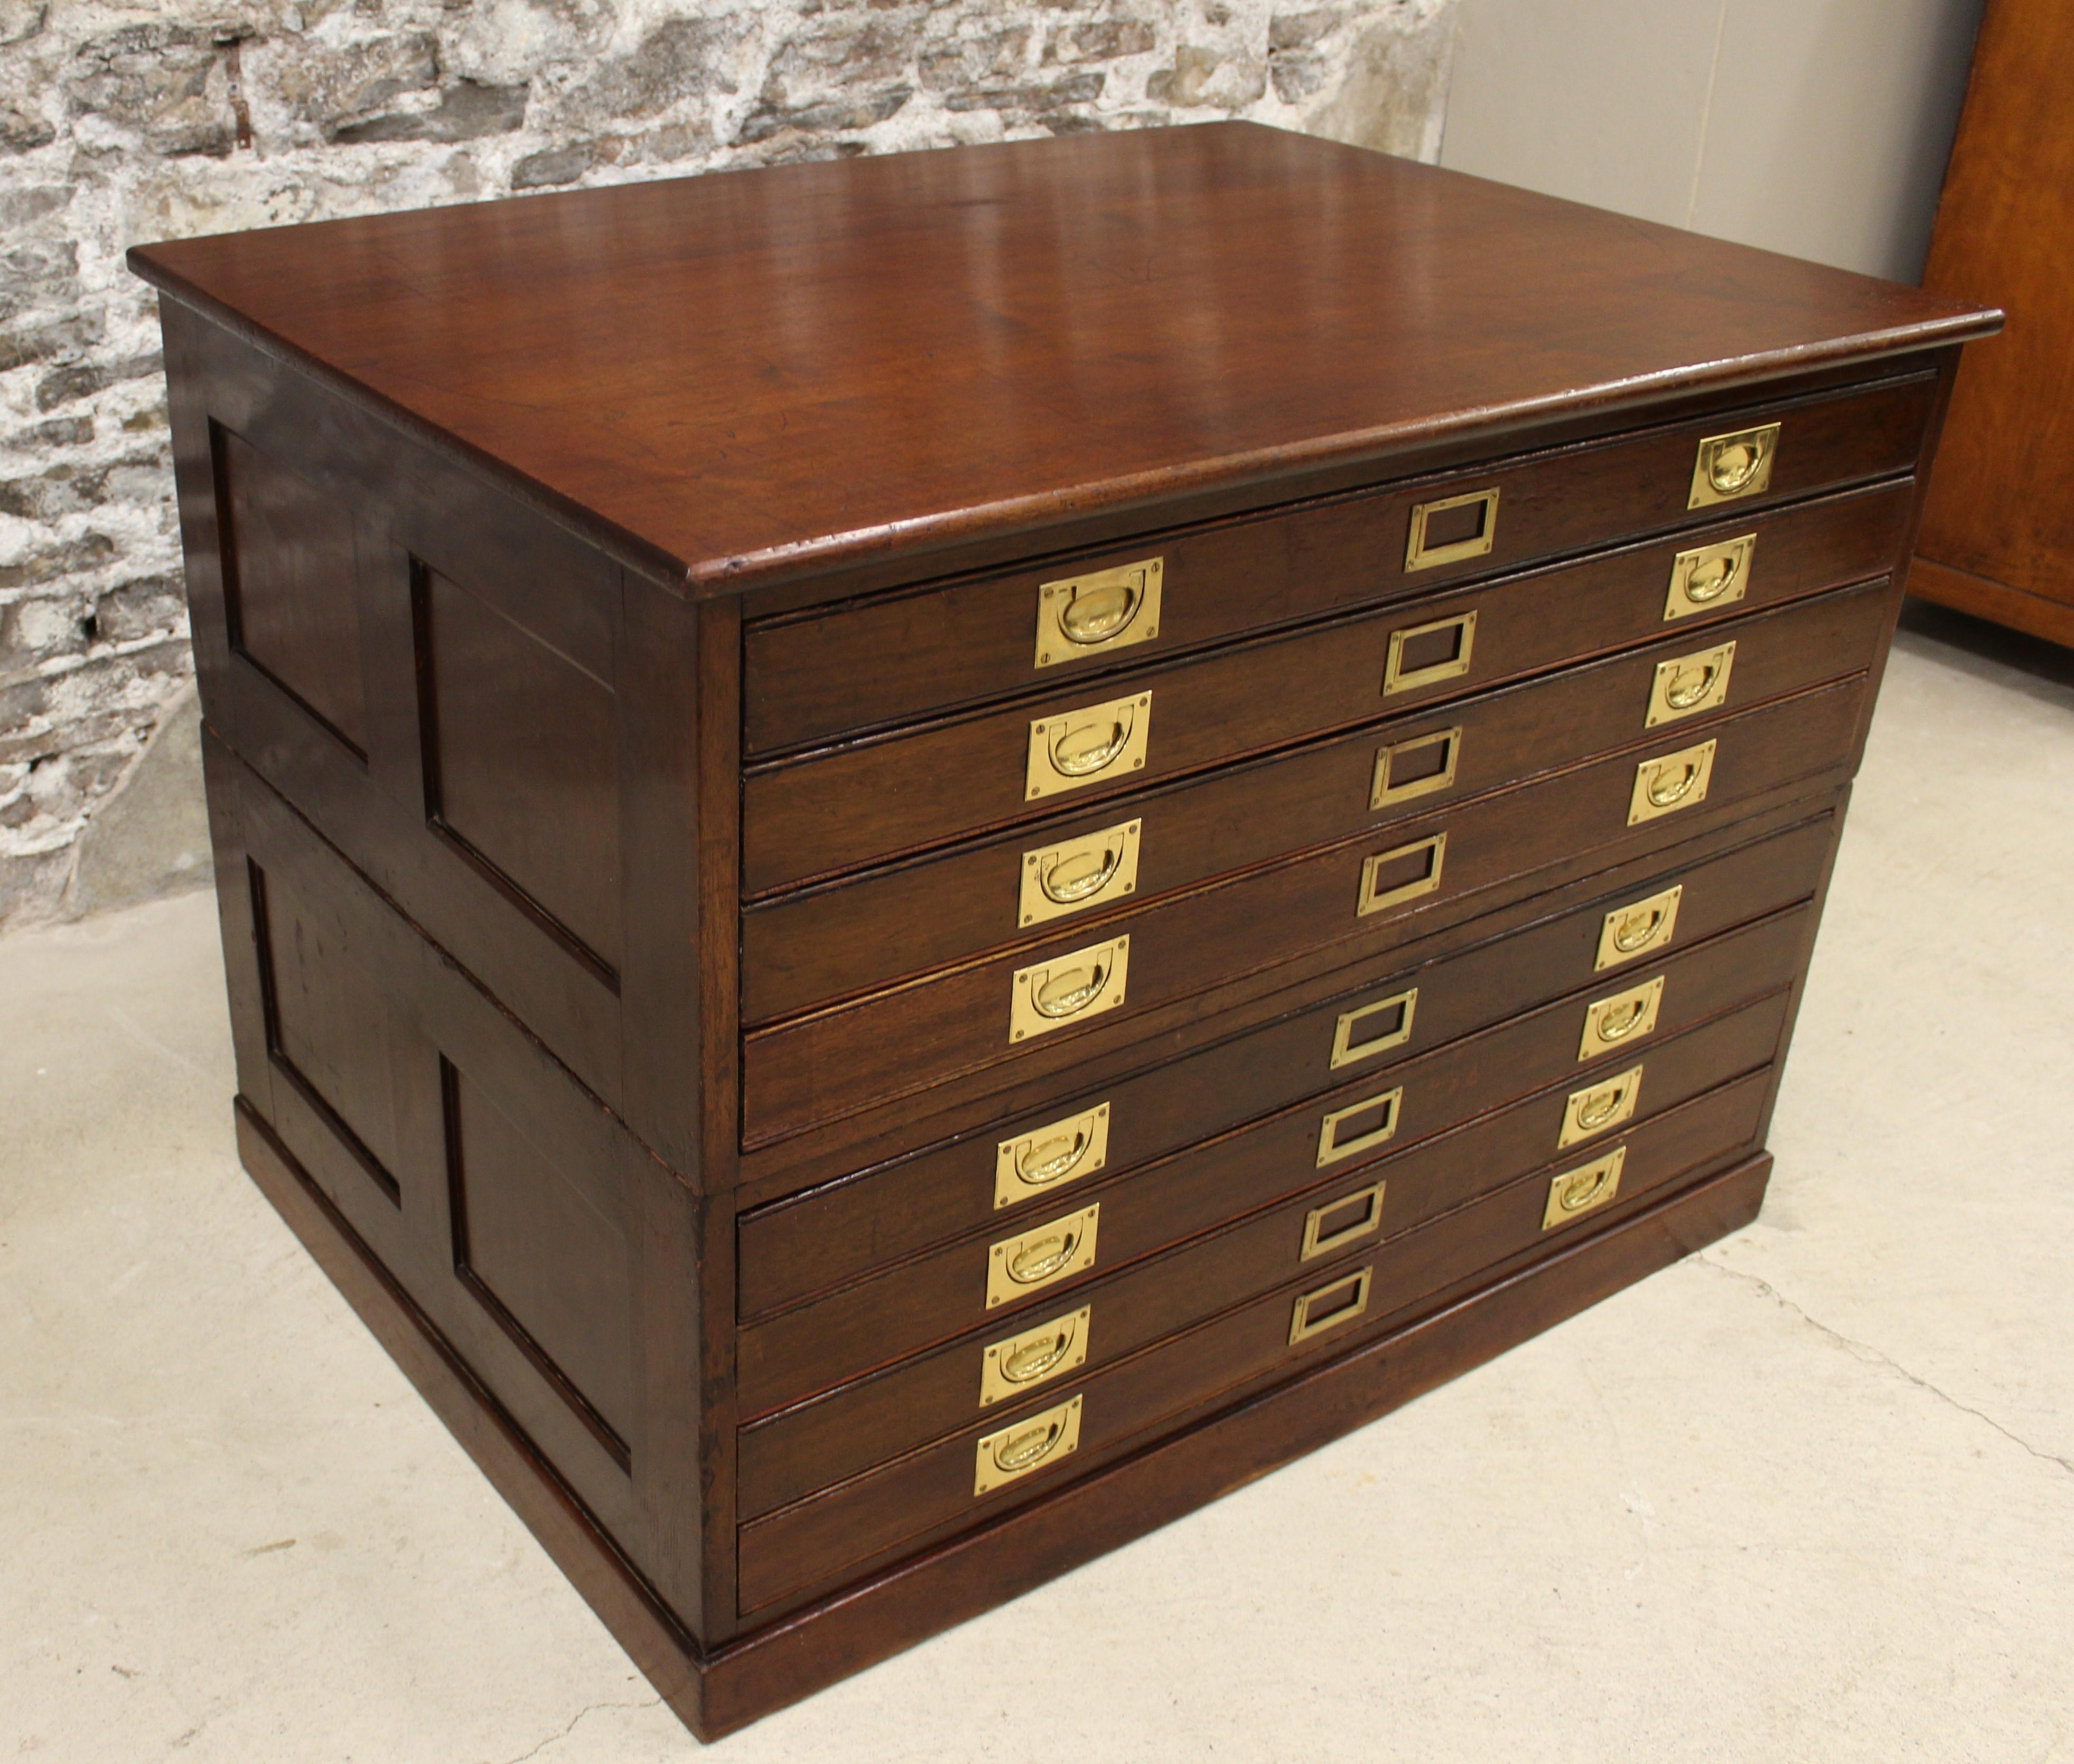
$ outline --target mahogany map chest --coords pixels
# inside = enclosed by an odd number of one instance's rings
[[[155,245],[130,261],[159,290],[247,1169],[684,1719],[715,1736],[1166,1521],[1380,1413],[1754,1217],[1770,1169],[1765,1131],[1960,344],[1995,328],[1996,313],[1316,140],[1233,124],[806,165]]]

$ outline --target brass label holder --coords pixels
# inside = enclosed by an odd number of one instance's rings
[[[1650,1037],[1656,1028],[1666,977],[1660,974],[1648,981],[1610,996],[1594,1001],[1587,1006],[1578,1056],[1579,1062],[1589,1061]]]
[[[1680,551],[1674,557],[1663,617],[1667,622],[1741,601],[1748,587],[1757,535],[1754,533],[1727,541]]]
[[[1763,493],[1769,488],[1782,427],[1776,423],[1703,438],[1698,443],[1688,508],[1696,509]]]
[[[1626,824],[1632,826],[1699,805],[1708,795],[1717,743],[1712,738],[1699,744],[1638,764]]]
[[[1646,727],[1653,728],[1721,707],[1727,699],[1737,644],[1733,641],[1658,664],[1652,682],[1645,722]]]
[[[1622,1145],[1587,1164],[1558,1174],[1551,1179],[1541,1229],[1545,1232],[1609,1204],[1617,1196],[1627,1148]]]
[[[1445,831],[1365,859],[1357,905],[1357,917],[1368,915],[1437,891],[1441,884],[1448,835]],[[1406,880],[1390,880],[1401,869],[1414,869]]]
[[[1119,1007],[1125,1000],[1130,940],[1127,934],[1017,970],[1012,977],[1009,1035],[1012,1045],[1079,1023]]]
[[[1456,726],[1434,733],[1411,738],[1380,748],[1376,755],[1370,808],[1378,810],[1452,788],[1455,783],[1464,728]]]
[[[1287,1344],[1292,1346],[1353,1321],[1366,1313],[1374,1271],[1373,1263],[1295,1298]]]
[[[1601,972],[1664,947],[1673,939],[1682,893],[1681,883],[1608,912],[1604,917],[1593,970]]]
[[[1412,1035],[1419,989],[1415,987],[1340,1014],[1337,1019],[1328,1069],[1337,1070],[1407,1043]],[[1387,1020],[1369,1029],[1364,1026],[1387,1012]]]
[[[1040,585],[1038,597],[1035,666],[1040,669],[1151,641],[1158,633],[1163,582],[1163,558],[1155,557]]]
[[[1152,710],[1152,694],[1149,692],[1038,718],[1030,724],[1026,769],[1026,800],[1035,800],[1098,783],[1115,781],[1145,766]]]
[[[1039,924],[1117,901],[1135,892],[1142,822],[1135,819],[1086,835],[1022,854],[1017,918],[1021,927]]]
[[[1376,1233],[1381,1228],[1386,1181],[1378,1181],[1347,1195],[1313,1208],[1307,1214],[1299,1262],[1307,1262],[1329,1254]]]
[[[1085,1307],[990,1345],[983,1350],[979,1399],[981,1408],[1015,1397],[1079,1367],[1086,1362],[1092,1306]]]
[[[1472,665],[1478,612],[1472,611],[1391,632],[1389,638],[1382,688],[1385,698],[1467,675]],[[1436,662],[1407,666],[1406,654],[1419,640],[1452,633],[1451,651]]]
[[[1064,1403],[979,1438],[976,1449],[973,1492],[975,1498],[1072,1454],[1078,1447],[1084,1399],[1077,1394]]]
[[[1572,1092],[1567,1098],[1556,1147],[1560,1150],[1626,1123],[1634,1115],[1644,1068],[1639,1064],[1618,1074]]]
[[[1101,1203],[1062,1216],[991,1245],[988,1251],[986,1309],[992,1309],[1045,1288],[1092,1267],[1096,1258]]]
[[[1411,512],[1405,563],[1406,571],[1413,572],[1489,554],[1494,548],[1501,492],[1494,487],[1415,505]],[[1429,543],[1429,530],[1436,517],[1473,507],[1480,511],[1475,530],[1461,538]]]
[[[1388,1142],[1397,1132],[1403,1093],[1401,1086],[1361,1099],[1327,1113],[1322,1118],[1317,1140],[1316,1168],[1327,1168]],[[1343,1140],[1339,1136],[1341,1124],[1373,1115],[1378,1117],[1367,1129]]]
[[[998,1143],[995,1169],[994,1206],[998,1210],[1045,1194],[1099,1172],[1105,1164],[1110,1122],[1110,1104],[1105,1102]]]

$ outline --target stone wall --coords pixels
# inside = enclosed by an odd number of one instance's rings
[[[634,178],[1093,129],[1246,116],[1432,160],[1438,155],[1454,0],[1351,0],[1299,7],[1262,0],[169,0],[130,9],[83,0],[0,0],[0,927],[86,910],[207,873],[155,304],[121,263],[130,242]],[[151,811],[118,811],[133,794]]]

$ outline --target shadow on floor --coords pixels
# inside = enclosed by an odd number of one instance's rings
[[[1976,678],[2015,688],[2048,703],[2074,704],[2074,650],[1916,597],[1905,598],[1896,641],[1916,653]]]

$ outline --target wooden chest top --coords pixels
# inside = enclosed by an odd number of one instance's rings
[[[149,245],[130,253],[138,273],[354,398],[529,485],[564,521],[651,576],[697,596],[988,535],[1003,536],[1310,468],[1359,464],[1456,437],[1970,337],[1993,326],[1979,310],[1898,286],[1266,127],[1235,124],[1043,141],[678,179]]]

